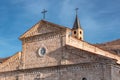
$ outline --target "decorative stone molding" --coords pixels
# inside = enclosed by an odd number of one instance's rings
[[[25,43],[28,43],[38,41],[49,39],[55,38],[58,37],[58,38],[62,35],[58,32],[52,32],[50,33],[38,35],[31,37],[29,37],[25,39]]]

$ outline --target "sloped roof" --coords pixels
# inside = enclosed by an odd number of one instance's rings
[[[81,24],[80,26],[80,21],[77,15],[76,16],[73,27],[72,29],[76,29],[81,28],[82,30]]]
[[[0,58],[0,63],[1,63],[8,59],[9,57],[5,58]]]
[[[99,44],[94,44],[95,46],[100,47],[100,48],[108,51],[115,54],[120,55],[120,39],[116,39],[118,40],[114,40],[112,41]]]
[[[64,29],[69,27],[62,26],[57,24],[54,24],[54,23],[43,20],[41,20],[32,27],[28,30],[22,35],[21,34],[20,39],[25,38],[33,35],[30,34],[35,31],[35,29],[36,31],[38,27],[41,27],[39,26],[35,26],[39,24],[39,25],[42,24],[48,24],[53,26],[54,27],[64,28]]]
[[[96,45],[92,45],[86,42],[79,40],[77,40],[77,39],[73,37],[69,37],[68,42],[67,40],[67,45],[68,45],[79,48],[80,49],[87,51],[92,53],[97,54],[110,58],[117,60],[117,64],[118,62],[120,65],[120,56],[112,53],[100,48],[95,46]],[[70,40],[69,41],[69,39],[70,39]],[[74,41],[74,42],[73,43],[73,41]],[[78,46],[78,44],[79,44],[79,45]]]
[[[106,56],[104,56],[99,54],[95,54],[92,52],[86,51],[85,49],[86,52],[91,53],[93,53],[90,55],[93,55],[97,57],[100,57],[106,59],[113,60],[117,60]],[[80,50],[81,49],[68,45],[65,46],[70,47],[73,49],[73,48],[76,49]],[[91,43],[90,45],[92,45]],[[88,44],[89,44],[89,43],[88,42]],[[79,56],[79,55],[78,54],[78,56]]]

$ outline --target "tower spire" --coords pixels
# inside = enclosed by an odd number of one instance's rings
[[[76,17],[74,22],[73,29],[82,28],[80,24],[80,21],[78,17],[78,9],[80,8],[77,8],[75,9],[76,13]]]
[[[76,17],[73,25],[72,32],[72,36],[80,40],[83,40],[84,35],[83,37],[83,31],[81,26],[80,23],[78,16],[78,8],[74,9],[76,10]]]

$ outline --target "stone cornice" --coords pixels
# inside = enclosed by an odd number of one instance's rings
[[[117,63],[120,64],[120,56],[114,54],[103,50],[86,42],[85,41],[77,40],[77,39],[70,36],[66,36],[68,37],[66,41],[66,45],[72,46],[77,48],[83,50],[90,52],[93,54],[96,54],[101,55],[107,58],[111,58],[112,59],[117,60]]]
[[[107,64],[99,63],[79,63],[81,64],[67,65],[62,65],[47,67],[36,68],[24,69],[14,70],[10,71],[0,72],[0,74],[4,74],[8,73],[6,74],[11,73],[9,74],[14,73],[18,73],[19,74],[24,73],[29,74],[33,74],[35,70],[35,73],[48,72],[55,72],[68,71],[81,70],[82,71],[87,70],[91,69],[89,70],[93,69],[94,70],[100,68],[104,65],[108,65]]]
[[[25,39],[25,43],[33,42],[38,41],[39,41],[47,39],[51,39],[57,37],[59,37],[63,34],[60,32],[52,32],[48,33],[39,35],[35,35],[31,37],[29,37]]]

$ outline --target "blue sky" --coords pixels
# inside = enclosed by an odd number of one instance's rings
[[[44,8],[48,10],[46,17],[46,20],[65,26],[67,26],[71,28],[73,24],[75,16],[75,10],[73,10],[77,7],[79,8],[78,15],[82,26],[84,30],[85,41],[92,43],[98,43],[110,41],[120,38],[120,14],[120,0],[0,0],[0,57],[5,57],[10,56],[14,54],[19,51],[21,51],[22,45],[21,41],[18,39],[20,35],[21,35],[37,22],[42,19],[42,15],[41,12]]]

